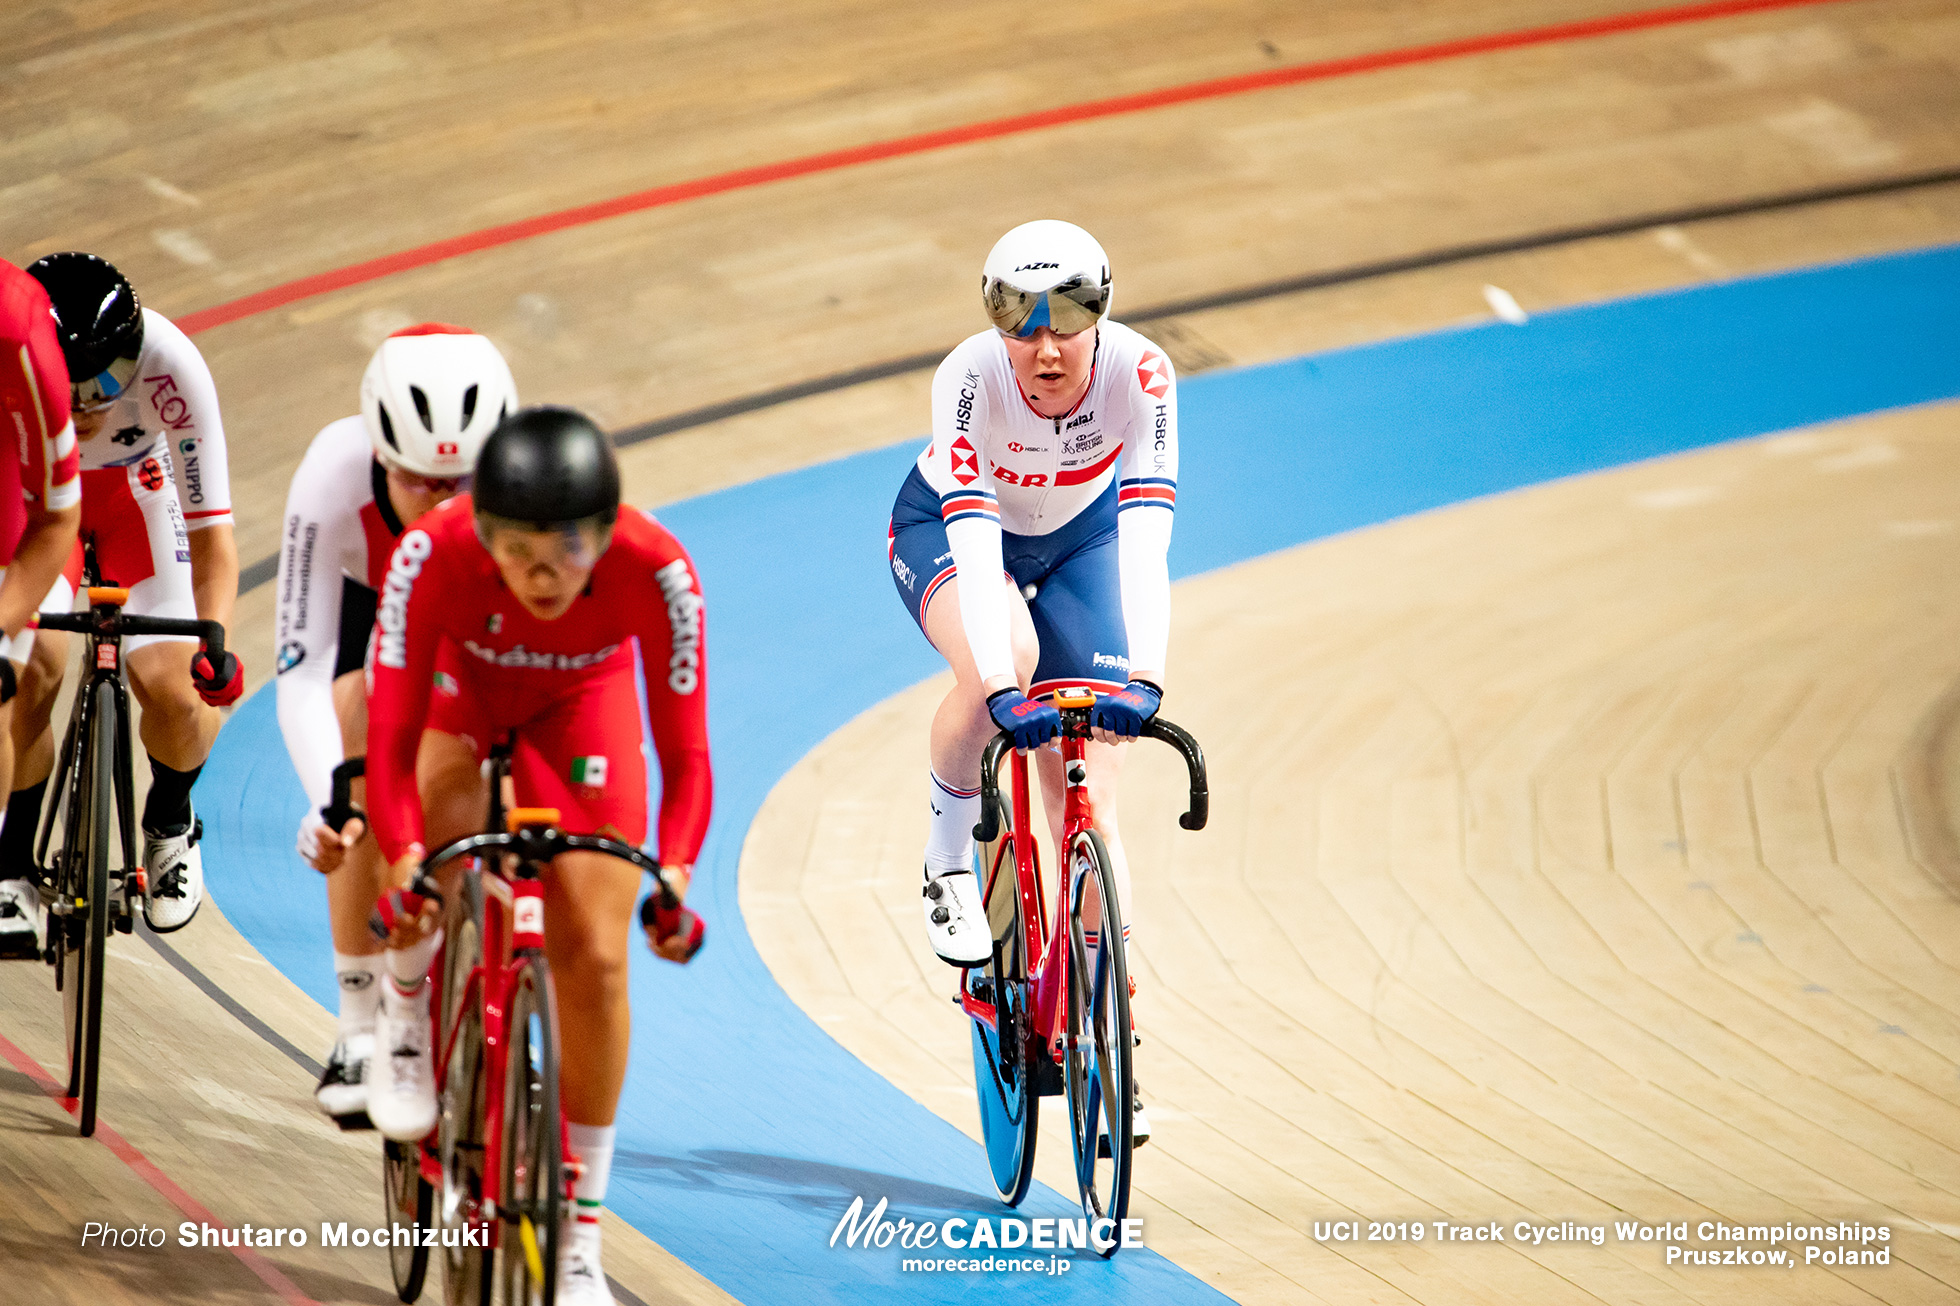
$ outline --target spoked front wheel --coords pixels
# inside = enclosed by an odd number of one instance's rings
[[[1113,1221],[1099,1230],[1092,1222],[1092,1246],[1105,1258],[1113,1253],[1129,1206],[1133,1136],[1132,1036],[1122,918],[1109,856],[1099,834],[1088,829],[1071,842],[1068,861],[1067,1020],[1064,1077],[1082,1208],[1089,1221]]]
[[[386,1213],[389,1225],[407,1225],[419,1230],[429,1227],[433,1206],[433,1188],[420,1174],[420,1147],[416,1144],[390,1140],[384,1142],[384,1182]],[[414,1246],[403,1246],[391,1238],[389,1253],[393,1281],[398,1299],[404,1303],[412,1303],[419,1299],[425,1280],[430,1252],[421,1246],[418,1238]]]
[[[1023,1200],[1031,1182],[1037,1133],[1038,1100],[1033,1057],[1046,1053],[1036,1048],[1031,1032],[1031,988],[1027,976],[1026,938],[1012,832],[978,850],[986,889],[987,912],[994,944],[991,960],[965,973],[967,995],[993,1007],[995,1019],[990,1023],[980,1015],[971,1016],[974,1069],[982,1130],[992,1176],[1002,1201],[1014,1207]]]
[[[545,959],[533,956],[522,965],[509,1006],[509,1048],[504,1090],[502,1146],[502,1231],[496,1258],[500,1306],[552,1306],[556,1283],[561,1219],[564,1211],[563,1127],[558,1098],[558,1043],[555,1012]]]

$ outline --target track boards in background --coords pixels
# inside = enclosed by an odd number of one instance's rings
[[[686,971],[635,955],[635,1042],[609,1206],[747,1303],[958,1301],[982,1276],[901,1274],[900,1252],[830,1249],[829,1235],[853,1197],[891,1197],[895,1214],[918,1220],[997,1213],[976,1145],[868,1070],[817,1029],[772,978],[741,925],[733,876],[744,834],[769,789],[808,749],[865,708],[939,668],[891,592],[881,548],[888,507],[917,443],[837,461],[669,507],[661,515],[697,555],[709,599],[718,809],[693,898],[714,930],[710,948]],[[1185,382],[1183,479],[1173,570],[1181,578],[1341,531],[1485,494],[1727,440],[1960,394],[1960,248],[1947,248],[1546,314],[1522,326],[1482,325]],[[302,801],[279,742],[270,696],[259,694],[227,726],[200,785],[213,891],[254,946],[325,1003],[333,999],[320,894],[289,852]],[[1157,1257],[1128,1254],[1055,1280],[1019,1274],[1000,1281],[1031,1302],[1119,1294],[1124,1301],[1192,1302],[1207,1290]],[[1069,1204],[1045,1190],[1030,1198],[1028,1214],[1066,1215]]]

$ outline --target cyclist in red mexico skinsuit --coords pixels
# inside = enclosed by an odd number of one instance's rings
[[[69,410],[69,380],[47,295],[36,280],[11,264],[0,261],[0,443],[0,793],[9,792],[15,763],[11,732],[14,691],[35,636],[26,626],[74,547],[80,514],[79,458]],[[39,952],[39,897],[22,864],[0,864],[0,957],[36,956]]]
[[[369,658],[368,816],[397,886],[407,885],[425,847],[477,829],[484,805],[478,762],[498,735],[514,730],[513,784],[519,804],[560,808],[563,829],[642,844],[649,824],[640,692],[662,773],[657,855],[684,880],[706,832],[712,792],[706,725],[702,598],[692,560],[652,516],[619,504],[619,473],[605,435],[569,408],[521,409],[490,434],[476,465],[472,492],[433,509],[402,535],[385,575]],[[546,943],[562,1033],[561,1098],[573,1149],[585,1166],[575,1190],[576,1221],[562,1244],[558,1301],[570,1306],[611,1301],[599,1263],[597,1208],[603,1197],[628,1046],[627,945],[641,875],[620,859],[584,852],[561,855],[545,875]],[[437,1117],[428,1035],[429,970],[439,934],[391,949],[369,1089],[369,1115],[384,1135],[405,1140],[424,1137]],[[656,930],[660,955],[684,961],[699,941],[698,923],[685,916]],[[438,646],[456,653],[439,665]]]

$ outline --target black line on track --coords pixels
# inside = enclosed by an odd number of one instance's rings
[[[1719,204],[1692,207],[1455,246],[1243,287],[1207,296],[1192,297],[1120,315],[1125,323],[1146,322],[1481,258],[1533,250],[1670,225],[1678,225],[1960,182],[1960,167],[1832,187],[1814,188]],[[790,385],[626,428],[614,434],[615,445],[620,447],[803,398],[936,366],[949,350],[940,349]]]
[[[1958,167],[1830,187],[1820,187],[1538,232],[1522,236],[1451,246],[1425,252],[1273,281],[1209,295],[1180,300],[1122,315],[1123,322],[1140,323],[1493,256],[1530,251],[1671,225],[1681,225],[1957,183],[1960,179]],[[691,410],[623,429],[612,436],[618,448],[791,402],[937,366],[949,350],[939,349],[820,377]],[[273,579],[279,566],[276,553],[242,568],[238,591],[242,595]]]
[[[312,1076],[318,1078],[323,1072],[323,1065],[307,1055],[232,997],[160,936],[139,921],[137,933],[170,965],[233,1017]]]

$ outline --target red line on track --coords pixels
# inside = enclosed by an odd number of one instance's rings
[[[1700,22],[1745,14],[1847,2],[1843,0],[1712,0],[1357,55],[1209,80],[1065,106],[830,151],[679,182],[461,235],[279,285],[174,319],[183,330],[193,334],[302,300],[456,257],[615,217],[778,181],[1070,124],[1203,100],[1472,55]]]
[[[98,1117],[94,1137],[191,1220],[222,1228],[221,1222],[108,1125]],[[290,1306],[317,1306],[292,1281],[253,1248],[227,1247],[248,1268]],[[0,1054],[72,1115],[79,1111],[79,1101],[66,1097],[61,1085],[25,1051],[0,1035]]]

